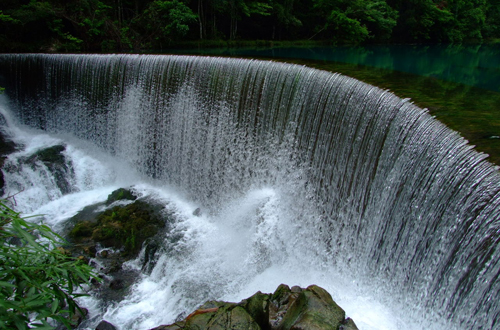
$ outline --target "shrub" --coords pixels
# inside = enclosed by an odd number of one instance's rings
[[[64,250],[56,248],[63,242],[62,238],[47,226],[35,224],[27,221],[17,212],[8,207],[4,201],[0,201],[0,328],[17,329],[55,329],[50,323],[52,319],[59,322],[70,328],[70,318],[78,311],[82,312],[75,299],[83,294],[77,292],[81,285],[96,277],[91,268],[77,259],[65,255]]]

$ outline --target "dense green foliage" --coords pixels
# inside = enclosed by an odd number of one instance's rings
[[[162,49],[189,40],[320,40],[330,42],[452,42],[477,41],[500,38],[500,0],[181,0],[3,0],[0,10],[0,51],[103,51],[151,49]]]
[[[71,328],[71,318],[79,309],[74,298],[83,295],[76,292],[82,283],[87,283],[93,275],[90,266],[83,264],[80,260],[67,256],[62,248],[53,248],[61,243],[61,238],[45,225],[39,225],[28,222],[4,203],[0,201],[0,329],[27,329],[31,328],[54,329],[47,322],[52,319],[60,322]]]

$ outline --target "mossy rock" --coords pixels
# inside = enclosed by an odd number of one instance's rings
[[[358,330],[352,319],[345,319],[345,313],[333,300],[328,292],[320,287],[312,285],[305,289],[296,286],[291,289],[282,283],[273,294],[264,294],[259,292],[239,303],[232,303],[221,301],[208,301],[198,309],[183,320],[170,325],[163,325],[150,330],[223,330],[227,329],[264,330]]]
[[[283,305],[287,303],[291,293],[291,290],[289,286],[284,284],[280,284],[273,294],[271,296],[271,302],[272,300],[275,305]]]
[[[256,322],[250,314],[243,307],[237,306],[231,310],[230,317],[229,327],[225,329],[246,330],[260,330],[261,328]]]
[[[63,154],[66,148],[64,145],[56,145],[51,147],[45,148],[38,151],[27,159],[27,162],[33,162],[37,160],[41,161],[46,164],[51,165],[57,165],[61,166],[65,164],[66,160]]]
[[[267,329],[269,325],[269,316],[270,294],[264,294],[259,291],[252,296],[242,301],[240,304],[252,317],[259,326],[263,329]]]
[[[66,234],[73,243],[77,243],[77,248],[86,244],[100,244],[104,247],[122,251],[121,256],[127,259],[136,257],[140,251],[145,241],[149,239],[152,245],[150,251],[151,260],[159,247],[154,245],[155,241],[151,238],[165,227],[169,217],[165,218],[164,209],[164,205],[149,203],[143,200],[135,200],[134,202],[126,205],[118,205],[104,211],[98,211],[104,207],[107,203],[99,203],[85,208],[69,220],[66,228]],[[109,195],[108,201],[115,200],[115,198],[120,198],[127,199],[131,198],[131,193],[125,189],[119,189]],[[78,251],[75,253],[82,253],[82,251]]]
[[[73,239],[78,242],[82,240],[82,238],[88,238],[92,236],[93,232],[97,225],[97,223],[94,223],[90,221],[82,221],[84,222],[77,223],[69,233],[69,237]]]
[[[117,206],[105,211],[97,217],[97,225],[93,231],[92,235],[92,239],[102,244],[106,247],[111,247],[120,249],[124,248],[124,256],[131,256],[137,254],[140,250],[145,240],[157,234],[160,229],[164,228],[165,224],[161,217],[157,215],[153,206],[141,200],[138,200],[133,203],[123,206]]]
[[[199,309],[189,316],[186,319],[183,329],[196,330],[224,330],[228,329],[241,330],[261,330],[260,326],[255,321],[245,308],[235,303],[221,303],[217,308],[203,309]]]
[[[107,202],[106,200],[106,205],[110,205],[114,202],[122,200],[128,200],[133,201],[137,199],[137,195],[136,197],[131,190],[123,188],[119,188],[108,195]]]
[[[284,317],[278,329],[283,330],[287,330],[291,329],[302,330],[310,329],[337,330],[343,323],[345,319],[345,311],[335,303],[328,292],[322,288],[315,285],[312,285],[298,294],[298,296],[290,306]]]

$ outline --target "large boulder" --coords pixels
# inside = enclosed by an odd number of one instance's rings
[[[95,329],[96,330],[116,330],[116,327],[112,324],[104,320],[100,322]]]
[[[345,319],[345,313],[333,300],[327,291],[315,285],[311,285],[306,289],[299,292],[290,294],[288,303],[281,306],[278,304],[272,305],[278,310],[283,307],[287,307],[281,320],[274,320],[276,329],[285,330],[293,329],[298,330],[312,330],[316,329],[333,330],[337,330]]]
[[[183,320],[169,325],[163,325],[150,330],[221,330],[226,329],[267,330],[358,330],[352,319],[345,318],[345,313],[333,300],[329,293],[319,286],[312,285],[304,289],[299,287],[290,288],[282,283],[273,294],[264,294],[259,292],[239,303],[212,301],[206,303]]]
[[[144,200],[138,200],[131,191],[121,188],[109,194],[107,201],[104,204],[111,207],[102,211],[98,211],[102,205],[91,206],[84,209],[71,220],[73,227],[69,232],[69,236],[72,241],[83,247],[82,243],[100,244],[104,247],[122,251],[120,255],[126,259],[135,258],[141,249],[145,241],[154,236],[165,227],[166,222],[160,213],[164,207]],[[127,201],[129,203],[113,206],[113,203],[119,201]],[[95,255],[89,255],[91,258]]]
[[[108,197],[106,201],[85,207],[67,222],[67,226],[63,233],[70,243],[66,248],[71,255],[90,261],[95,270],[102,278],[101,283],[95,283],[94,293],[108,305],[122,300],[138,277],[139,273],[135,268],[123,267],[124,262],[136,258],[143,247],[145,248],[144,259],[144,271],[151,270],[158,257],[160,246],[157,241],[161,239],[161,234],[168,230],[169,223],[175,221],[171,211],[167,211],[164,205],[154,201],[143,198],[138,198],[131,189],[120,188],[112,192]]]

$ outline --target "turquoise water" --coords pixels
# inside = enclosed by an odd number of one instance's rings
[[[310,47],[248,48],[226,48],[177,50],[172,53],[188,53],[193,54],[256,57],[287,58],[308,59],[322,61],[329,61],[356,64],[432,77],[490,90],[500,92],[500,44],[484,45],[385,45],[322,47]]]

